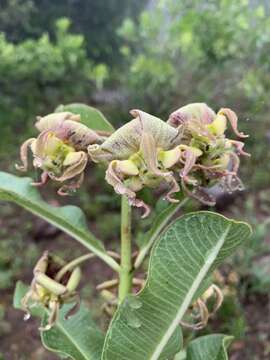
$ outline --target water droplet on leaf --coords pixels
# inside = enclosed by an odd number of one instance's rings
[[[127,314],[127,323],[130,327],[134,328],[138,328],[140,327],[142,323],[140,319],[132,312],[131,312]]]

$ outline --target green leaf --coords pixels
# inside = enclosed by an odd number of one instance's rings
[[[141,248],[134,264],[134,267],[137,268],[141,265],[143,261],[161,232],[177,212],[188,200],[188,198],[184,198],[183,200],[178,203],[173,203],[168,206],[156,216],[150,229],[144,236],[143,246]]]
[[[26,286],[23,282],[19,281],[16,284],[13,300],[13,307],[20,310],[22,309],[21,302],[22,299],[28,290],[28,286]],[[36,317],[43,317],[44,313],[44,308],[40,306],[36,305],[31,308],[31,315],[35,316]]]
[[[228,360],[227,349],[231,343],[234,337],[221,334],[214,334],[200,337],[190,342],[187,348],[187,355],[186,360]]]
[[[104,131],[109,132],[113,132],[114,128],[111,124],[98,109],[92,107],[85,104],[77,103],[72,103],[74,104],[63,105],[59,105],[55,110],[55,112],[60,112],[67,111],[72,112],[72,113],[81,115],[81,123],[85,125],[94,130]]]
[[[188,214],[176,220],[161,236],[152,249],[149,265],[148,277],[144,289],[134,298],[141,305],[132,311],[141,325],[135,328],[127,324],[126,301],[121,305],[115,314],[107,334],[102,355],[102,360],[158,360],[172,335],[175,331],[201,285],[211,274],[215,268],[243,242],[249,237],[251,230],[247,224],[230,220],[220,215],[209,212],[198,212]],[[119,355],[116,350],[120,349]]]
[[[65,319],[65,315],[73,304],[65,305],[61,308],[59,317],[52,329],[45,331],[41,331],[41,338],[44,346],[49,350],[69,357],[75,360],[100,360],[102,348],[104,340],[104,336],[93,321],[89,311],[82,303],[79,310],[79,311],[68,319]],[[22,282],[18,282],[16,286],[14,297],[14,307],[21,309],[20,301],[28,289]],[[44,325],[46,322],[48,314],[47,309],[37,306],[33,306],[31,309],[31,314],[39,317],[43,317],[42,324]]]
[[[59,228],[77,240],[89,250],[101,258],[109,265],[116,270],[118,270],[119,266],[106,252],[102,244],[89,230],[87,226],[85,217],[81,209],[75,206],[71,206],[55,207],[50,205],[43,201],[37,189],[31,185],[32,180],[29,178],[21,178],[4,172],[0,172],[0,199],[14,202]]]

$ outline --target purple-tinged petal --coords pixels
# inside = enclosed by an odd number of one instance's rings
[[[245,138],[249,136],[250,135],[246,135],[242,132],[239,132],[237,126],[238,122],[238,118],[235,112],[228,108],[221,108],[218,113],[219,114],[225,115],[229,121],[235,134],[239,137],[241,138]]]
[[[70,120],[78,122],[80,121],[80,115],[74,114],[70,112],[61,112],[57,113],[52,113],[43,117],[38,116],[37,118],[37,122],[35,124],[36,128],[41,132],[45,130],[49,130],[53,129],[57,127],[65,121]]]
[[[57,191],[58,195],[63,196],[68,196],[73,192],[77,190],[81,185],[83,181],[84,177],[84,173],[82,172],[79,177],[78,180],[73,182],[69,184],[65,184]]]
[[[171,172],[164,172],[159,169],[158,168],[158,161],[157,146],[155,142],[154,137],[149,133],[143,132],[142,134],[140,146],[140,151],[142,152],[142,156],[147,166],[148,171],[149,171],[157,176],[160,176],[165,177],[171,174],[169,173]]]
[[[20,152],[20,156],[22,164],[23,165],[15,165],[16,169],[22,171],[27,171],[28,165],[28,149],[36,140],[35,138],[31,138],[27,140],[21,145]]]
[[[32,182],[31,185],[34,186],[39,187],[45,185],[48,181],[49,179],[48,172],[44,171],[41,175],[41,181],[37,182]]]
[[[191,197],[197,200],[206,205],[213,206],[215,205],[216,201],[214,197],[210,194],[206,192],[206,190],[201,187],[193,187],[195,188],[191,191],[185,183],[184,179],[182,179],[181,184],[184,191]]]
[[[167,183],[171,186],[169,190],[165,196],[165,199],[170,202],[173,203],[178,203],[179,201],[179,200],[172,197],[172,195],[178,193],[180,190],[180,188],[176,180],[173,176],[170,176],[167,180],[166,178]]]
[[[235,147],[238,155],[241,155],[250,157],[252,155],[248,153],[244,151],[243,152],[243,148],[245,144],[242,142],[234,140],[229,140],[231,144]]]

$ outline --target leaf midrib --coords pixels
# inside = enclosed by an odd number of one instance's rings
[[[82,245],[86,246],[86,244],[81,241],[81,237],[82,238],[87,241],[98,241],[94,236],[90,236],[83,231],[78,229],[71,225],[66,221],[56,215],[58,214],[51,215],[50,211],[48,211],[43,207],[28,200],[22,196],[9,190],[4,192],[9,194],[8,196],[9,200],[16,203],[16,198],[20,198],[21,203],[31,212],[37,216],[45,220],[46,221],[48,217],[54,225],[70,235],[75,237]],[[92,251],[101,253],[102,251],[101,249],[95,248],[91,244],[87,243],[87,247]],[[58,221],[57,223],[54,219],[55,216]],[[42,217],[41,213],[45,214]],[[40,210],[40,212],[36,210]]]
[[[72,336],[71,337],[59,321],[56,323],[56,327],[60,328],[59,329],[74,346],[83,357],[87,360],[91,360],[81,349],[77,343],[78,342],[74,342]],[[43,340],[43,344],[47,349],[57,353],[64,354],[65,354],[71,357],[72,356],[71,355],[63,351],[57,350],[46,345],[44,341]],[[46,310],[46,312],[48,316],[48,312]],[[76,360],[73,356],[72,357],[75,360]]]
[[[225,241],[230,229],[231,225],[229,223],[223,234],[218,241],[207,258],[203,266],[198,274],[194,280],[193,283],[188,292],[178,311],[176,316],[167,330],[151,356],[149,359],[152,360],[158,360],[159,357],[167,343],[172,335],[174,330],[181,320],[194,296],[199,285],[204,278],[214,262],[217,256]]]
[[[44,207],[40,206],[36,203],[29,200],[19,193],[16,193],[11,190],[1,189],[0,187],[0,196],[2,192],[2,199],[8,200],[16,203],[18,202],[29,211],[39,217],[47,221],[50,219],[50,222],[63,231],[78,241],[84,246],[94,253],[111,267],[113,267],[117,272],[119,267],[117,263],[114,259],[107,255],[106,253],[98,243],[92,246],[91,241],[98,242],[98,240],[92,235],[83,230],[80,230],[75,227],[71,225],[67,221],[60,217],[60,218],[54,213],[52,217],[51,213]],[[57,223],[54,218],[54,217],[57,218]]]

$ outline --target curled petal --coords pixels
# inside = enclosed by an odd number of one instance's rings
[[[212,284],[211,287],[215,295],[216,299],[213,310],[212,311],[210,315],[211,316],[215,314],[221,306],[223,302],[224,298],[223,294],[220,288],[214,284]]]
[[[35,284],[35,280],[33,279],[31,283],[30,289],[27,292],[21,300],[21,302],[22,310],[25,311],[26,315],[25,313],[24,320],[27,321],[30,317],[31,315],[29,310],[30,306],[29,307],[29,302],[32,298],[32,297],[34,290]]]
[[[182,321],[179,323],[183,326],[187,328],[190,328],[194,330],[200,330],[204,328],[207,325],[209,317],[209,313],[206,304],[199,298],[193,306],[199,311],[199,312],[198,316],[195,316],[195,317],[200,319],[200,321],[194,324],[193,323],[189,323]]]
[[[75,162],[74,157],[72,162],[67,166],[62,175],[58,177],[53,175],[54,174],[49,174],[50,177],[54,180],[61,182],[75,177],[83,172],[86,166],[88,161],[87,154],[82,151],[75,153],[77,158]],[[74,153],[70,153],[73,155]]]
[[[143,215],[141,217],[142,219],[147,218],[151,211],[151,209],[143,200],[135,198],[130,198],[129,201],[130,205],[140,208],[143,208]]]
[[[229,121],[235,134],[239,137],[241,138],[245,138],[249,136],[250,135],[246,135],[242,132],[239,132],[237,127],[238,119],[238,118],[235,112],[228,108],[223,108],[219,110],[218,114],[225,115]]]
[[[48,130],[53,129],[57,127],[67,120],[71,120],[77,122],[81,121],[80,120],[80,115],[74,114],[70,112],[60,112],[56,113],[53,113],[43,117],[37,117],[37,121],[35,124],[36,128],[41,132],[45,130]]]
[[[164,177],[170,175],[170,172],[164,172],[159,169],[158,168],[158,162],[157,147],[153,136],[149,133],[147,133],[143,132],[142,135],[140,147],[141,153],[142,151],[143,158],[146,163],[148,170],[155,175]]]
[[[45,185],[48,181],[49,179],[48,172],[44,171],[41,175],[41,180],[37,182],[32,182],[31,185],[34,186],[39,187]]]
[[[49,308],[50,308],[50,312],[47,325],[39,327],[39,330],[42,331],[47,331],[51,329],[55,324],[58,318],[59,314],[60,305],[58,300],[53,300],[55,301],[50,301]]]
[[[105,149],[103,145],[106,145],[104,144],[101,145],[97,144],[92,144],[87,147],[87,148],[89,156],[91,160],[92,161],[96,163],[101,162],[105,162],[109,161],[113,159],[113,155],[112,152],[107,149]]]
[[[108,183],[112,186],[117,194],[124,195],[128,197],[129,203],[133,206],[137,207],[141,207],[144,209],[144,213],[141,218],[143,218],[147,217],[150,212],[150,210],[149,206],[145,204],[142,200],[136,198],[136,193],[126,186],[124,183],[120,173],[119,172],[120,169],[119,164],[122,161],[114,160],[110,162],[110,163],[107,170],[106,169],[106,174],[105,178]]]
[[[53,137],[53,134],[51,130],[47,130],[40,133],[35,142],[34,152],[35,160],[37,167],[40,167],[42,164],[42,160],[45,156],[46,150],[48,146],[49,140],[49,139]],[[51,149],[51,146],[49,146],[49,149]]]
[[[167,179],[166,179],[167,181],[171,186],[169,190],[165,196],[165,199],[170,202],[173,203],[178,203],[179,201],[179,200],[172,197],[172,195],[178,193],[180,190],[180,188],[177,182],[173,176],[171,176]]]
[[[235,145],[236,150],[238,155],[249,156],[249,157],[252,156],[248,153],[244,151],[243,152],[243,148],[245,144],[242,142],[234,140],[230,140],[230,142],[234,147]]]
[[[216,200],[215,199],[211,194],[207,193],[205,189],[199,186],[194,187],[193,191],[189,190],[189,189],[184,180],[185,179],[182,179],[181,184],[184,191],[191,197],[199,201],[204,204],[209,206],[213,206],[216,204]]]
[[[69,184],[65,184],[57,191],[58,195],[63,196],[67,196],[71,193],[77,190],[81,185],[83,181],[84,177],[84,173],[81,173],[77,181],[73,182]]]
[[[27,157],[28,153],[28,147],[33,145],[32,144],[37,140],[35,138],[31,138],[27,140],[21,145],[20,152],[20,154],[22,165],[15,165],[16,169],[20,170],[21,171],[27,171],[28,165],[28,161]]]
[[[106,174],[105,178],[108,183],[114,188],[115,192],[121,195],[125,195],[130,199],[136,198],[136,193],[128,188],[124,183],[120,173],[119,174],[119,169],[118,164],[119,166],[120,161],[116,160],[113,160],[109,165],[107,171],[106,169]]]
[[[197,160],[197,158],[203,153],[198,149],[197,149],[190,147],[185,147],[184,150],[184,159],[185,157],[184,167],[180,174],[181,177],[185,179],[185,181],[189,182],[190,183],[194,183],[194,181],[190,180],[189,180],[187,176],[194,166]]]

